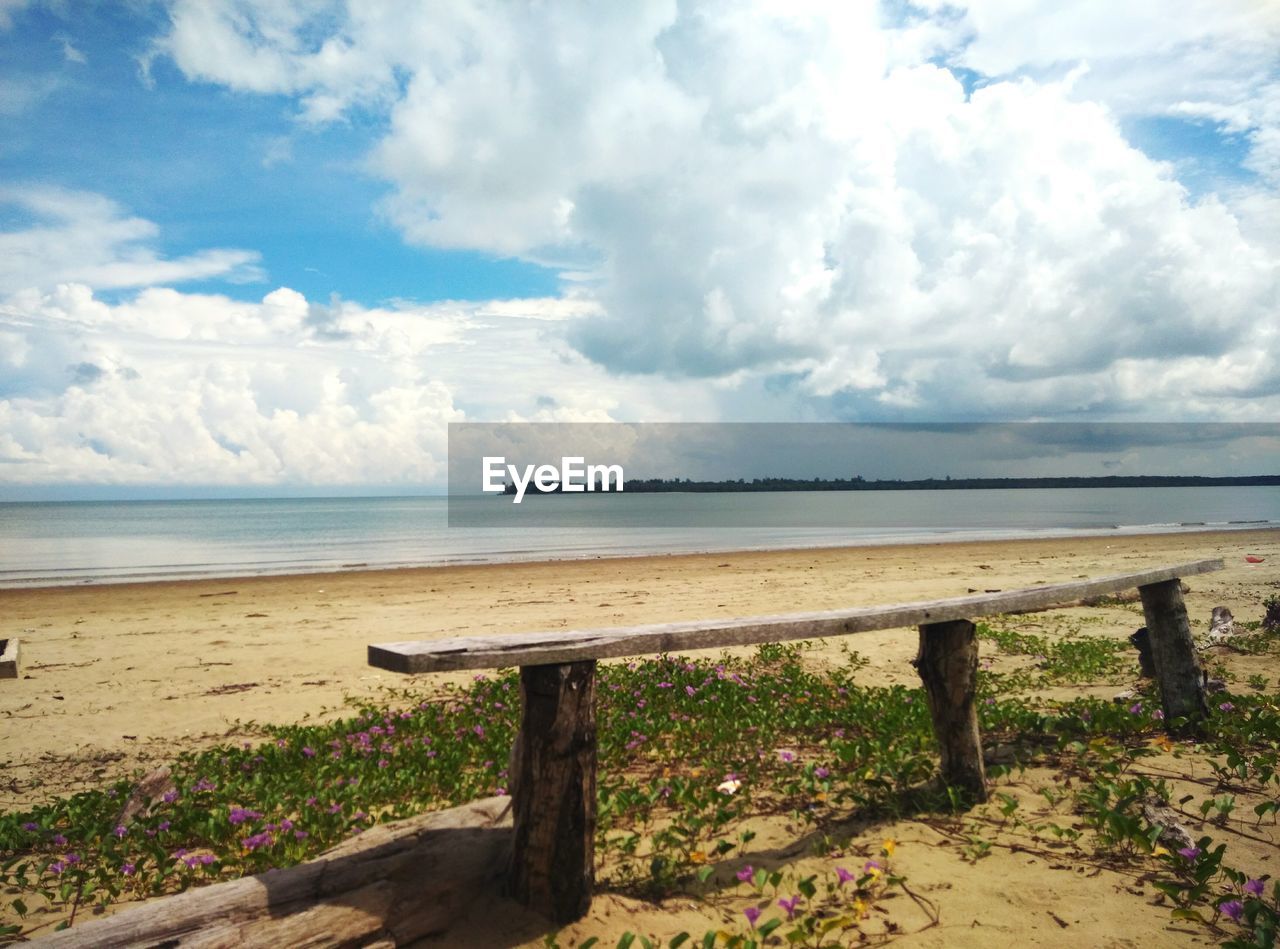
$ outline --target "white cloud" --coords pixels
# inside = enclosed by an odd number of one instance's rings
[[[0,233],[0,293],[30,288],[49,288],[59,283],[76,282],[100,289],[175,283],[216,277],[236,281],[260,280],[257,252],[232,249],[210,249],[173,260],[164,259],[153,246],[160,232],[154,223],[129,215],[113,201],[94,193],[43,186],[9,186],[0,186],[0,205],[17,209],[29,219],[25,225]]]
[[[18,12],[28,5],[31,0],[0,0],[0,30],[7,30],[12,27],[14,14]]]
[[[704,396],[690,387],[613,379],[565,346],[558,330],[568,303],[562,299],[368,308],[336,300],[320,306],[287,287],[276,289],[255,303],[152,287],[114,305],[100,300],[85,285],[65,284],[48,291],[21,291],[0,302],[0,483],[375,484],[444,486],[447,422],[469,418],[492,420],[605,421],[639,414],[663,419],[711,409]]]
[[[969,0],[963,5],[967,43],[956,57],[958,62],[988,76],[1024,74],[1046,77],[1086,64],[1075,91],[1079,98],[1103,101],[1119,114],[1186,117],[1219,124],[1224,132],[1245,135],[1250,144],[1249,166],[1276,187],[1280,181],[1280,5],[1244,0],[1190,0],[1175,7],[1155,0],[1140,0],[1119,4],[1096,0],[1079,0],[1037,5],[1012,4],[995,0]]]
[[[0,77],[0,116],[12,117],[26,113],[59,88],[60,81],[56,76],[29,76],[21,78]]]
[[[85,54],[73,44],[70,38],[63,36],[56,37],[60,44],[63,52],[64,60],[70,63],[81,65],[87,64],[88,60]]]
[[[591,8],[491,6],[283,5],[229,2],[176,3],[165,47],[187,74],[249,91],[294,93],[307,120],[324,120],[358,108],[386,109],[390,124],[371,154],[371,166],[395,186],[383,210],[410,241],[561,263],[602,309],[566,326],[574,345],[612,372],[729,380],[729,391],[784,388],[859,416],[1249,415],[1275,403],[1275,381],[1253,363],[1280,358],[1273,335],[1280,240],[1259,211],[1274,203],[1280,17],[1264,5],[1204,0],[1182,16],[1155,2],[1012,5],[977,1],[896,22],[875,3],[631,4]],[[1152,160],[1125,140],[1126,115],[1200,116],[1249,137],[1258,183],[1192,199],[1173,166]],[[971,96],[940,61],[978,70],[988,83]],[[1195,365],[1249,384],[1187,383]]]

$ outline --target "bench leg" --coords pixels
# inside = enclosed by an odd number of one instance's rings
[[[919,626],[919,653],[913,662],[925,687],[933,725],[939,743],[942,777],[947,784],[963,788],[981,802],[987,800],[985,773],[975,704],[978,651],[974,625],[965,619]]]
[[[596,792],[597,742],[594,704],[596,661],[584,661],[565,664],[521,667],[522,718],[510,772],[512,778],[514,839],[509,879],[510,894],[520,903],[562,925],[580,918],[589,910],[594,880],[594,843],[597,801]]]
[[[1167,730],[1175,734],[1195,735],[1208,715],[1203,674],[1192,638],[1187,614],[1180,588],[1181,580],[1175,579],[1139,587],[1139,591],[1150,636],[1152,656]],[[1186,725],[1176,726],[1175,720],[1184,720]]]

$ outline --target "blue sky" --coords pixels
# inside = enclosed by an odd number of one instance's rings
[[[0,0],[0,497],[118,485],[131,491],[201,485],[274,491],[441,485],[448,421],[1275,421],[1280,400],[1280,14],[1265,5],[1202,0],[1171,13],[1159,3],[931,4],[817,3],[682,7],[664,1],[595,9],[202,0],[101,4]]]
[[[301,129],[293,119],[295,108],[288,96],[247,96],[207,83],[189,82],[167,57],[150,58],[151,45],[167,23],[162,8],[130,10],[128,5],[94,4],[68,15],[37,6],[17,12],[15,27],[4,39],[4,65],[10,80],[53,86],[40,102],[38,121],[7,122],[0,172],[9,181],[34,182],[105,193],[138,215],[160,224],[167,256],[178,256],[211,246],[252,247],[261,254],[264,279],[240,286],[209,282],[188,284],[189,290],[227,292],[246,299],[261,299],[264,284],[286,285],[320,300],[335,294],[372,303],[398,298],[475,300],[553,294],[558,283],[555,271],[531,263],[476,253],[408,246],[374,209],[391,188],[364,169],[365,154],[383,124],[378,115],[356,112],[337,124]]]

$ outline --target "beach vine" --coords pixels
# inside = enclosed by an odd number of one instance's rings
[[[685,894],[714,907],[747,902],[732,926],[717,927],[690,944],[750,947],[765,944],[834,945],[852,929],[863,939],[887,938],[901,929],[888,907],[890,894],[909,894],[933,925],[938,909],[919,899],[892,864],[894,841],[849,864],[847,823],[854,813],[866,826],[912,817],[962,837],[969,859],[980,860],[1017,826],[1048,846],[1071,848],[1077,858],[1140,861],[1178,919],[1198,921],[1233,946],[1274,946],[1280,886],[1231,865],[1227,844],[1206,833],[1186,847],[1170,848],[1143,813],[1142,803],[1172,797],[1162,776],[1142,770],[1157,752],[1191,753],[1167,744],[1157,706],[1144,698],[1125,705],[1091,697],[1052,702],[1017,693],[1007,673],[988,668],[979,673],[979,718],[985,740],[1008,754],[989,774],[1010,782],[1032,764],[1072,777],[1072,793],[1044,792],[1075,820],[1024,822],[1014,795],[998,790],[979,819],[961,823],[972,802],[936,781],[936,754],[923,692],[899,685],[858,684],[865,660],[851,652],[836,666],[806,661],[806,644],[764,646],[751,655],[712,659],[669,656],[601,666],[597,688],[600,758],[597,879],[603,888],[649,900]],[[330,723],[261,727],[259,740],[178,756],[160,784],[126,781],[0,816],[0,941],[76,924],[108,907],[302,862],[372,825],[508,792],[507,758],[518,722],[518,673],[506,671],[428,692],[404,690],[385,703],[356,705],[349,716]],[[1207,757],[1214,787],[1188,816],[1227,831],[1247,819],[1275,824],[1280,784],[1280,712],[1274,695],[1222,694],[1198,754]],[[1109,639],[1075,633],[1063,639],[985,626],[979,633],[1005,653],[1034,656],[1036,681],[1083,682],[1120,675],[1128,659]],[[751,819],[771,814],[811,833],[818,853],[843,853],[817,874],[797,875],[754,854]]]

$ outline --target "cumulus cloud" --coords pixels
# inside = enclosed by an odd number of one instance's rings
[[[278,288],[255,302],[150,287],[116,303],[104,302],[83,284],[64,284],[47,291],[25,290],[0,298],[0,483],[385,484],[443,487],[448,423],[471,417],[517,421],[605,421],[634,414],[678,418],[663,403],[707,411],[706,398],[673,384],[662,394],[647,382],[615,380],[571,350],[551,332],[576,305],[563,299],[369,308],[336,299],[319,304],[288,288]]]
[[[24,217],[23,223],[0,234],[0,293],[32,288],[50,288],[60,283],[75,282],[99,289],[135,287],[213,278],[246,281],[261,279],[257,252],[234,249],[212,249],[172,260],[164,258],[154,246],[160,229],[152,222],[130,215],[115,202],[95,193],[40,185],[0,186],[0,205]]]
[[[1265,5],[1207,0],[1174,17],[1162,4],[925,4],[894,15],[874,3],[628,4],[593,8],[468,6],[289,5],[231,1],[175,4],[163,48],[188,75],[244,90],[295,94],[305,119],[319,122],[362,107],[387,111],[388,125],[369,161],[396,188],[383,209],[410,242],[475,249],[574,267],[601,309],[566,326],[577,349],[610,371],[720,380],[726,404],[759,404],[759,393],[788,391],[846,417],[1263,417],[1277,407],[1275,309],[1280,290],[1280,239],[1258,211],[1274,204],[1280,121],[1280,18]],[[1169,164],[1154,160],[1125,139],[1126,116],[1202,118],[1250,141],[1246,164],[1259,178],[1228,193],[1192,196]]]

